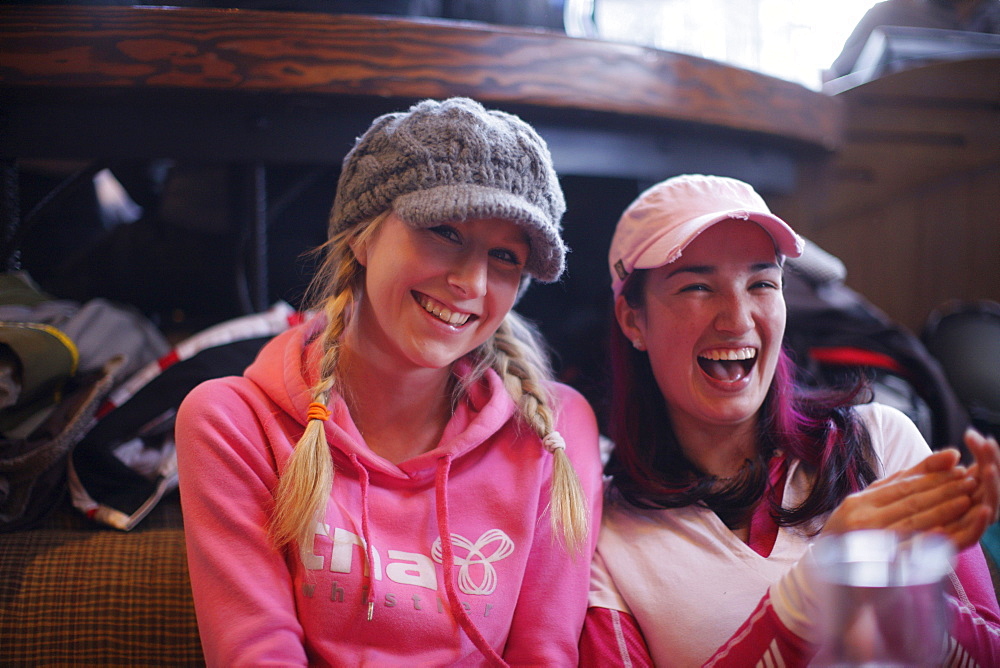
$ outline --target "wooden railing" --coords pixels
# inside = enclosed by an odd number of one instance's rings
[[[413,98],[467,95],[489,102],[576,112],[600,112],[756,133],[830,149],[838,144],[839,128],[835,102],[799,85],[699,58],[641,47],[571,37],[548,31],[499,27],[477,23],[241,10],[98,7],[20,7],[0,7],[0,87],[79,90],[149,89],[291,93],[368,98]]]

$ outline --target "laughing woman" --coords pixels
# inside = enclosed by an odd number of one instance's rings
[[[213,380],[198,387],[183,402],[177,424],[181,490],[191,578],[200,632],[209,665],[572,665],[583,621],[594,538],[588,527],[600,519],[600,470],[595,415],[580,394],[551,381],[544,353],[532,330],[511,309],[530,279],[553,282],[563,271],[565,249],[559,233],[564,201],[545,143],[524,121],[461,97],[440,102],[424,101],[407,111],[378,117],[346,157],[335,198],[322,268],[312,286],[319,316],[271,341],[242,377]]]
[[[949,662],[998,666],[1000,629],[997,602],[978,539],[996,515],[1000,489],[997,443],[970,432],[965,443],[978,462],[966,471],[954,450],[931,454],[915,426],[902,413],[878,404],[857,405],[858,393],[807,395],[794,385],[791,363],[782,348],[786,314],[782,288],[782,260],[801,254],[802,241],[747,184],[728,178],[686,175],[664,181],[641,194],[620,219],[609,251],[618,326],[611,345],[614,380],[611,434],[616,446],[607,468],[611,478],[593,571],[590,607],[580,649],[583,665],[735,666],[806,665],[816,651],[815,599],[805,576],[810,542],[818,534],[860,529],[944,532],[962,549],[948,601],[953,615]]]

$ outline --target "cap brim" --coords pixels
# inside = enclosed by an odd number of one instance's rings
[[[652,243],[636,257],[633,269],[652,269],[674,262],[682,255],[684,249],[698,236],[713,225],[726,220],[747,220],[757,223],[771,236],[777,252],[786,257],[799,257],[803,248],[803,240],[786,223],[776,216],[758,212],[732,211],[710,214],[692,219],[683,224],[679,229],[670,230]]]
[[[664,227],[661,235],[653,238],[646,248],[636,256],[631,269],[654,269],[671,263],[680,258],[685,248],[697,237],[707,229],[720,222],[731,219],[751,221],[761,226],[773,240],[776,251],[782,257],[799,257],[804,249],[804,241],[787,223],[772,214],[742,210],[722,211],[693,218],[676,228]],[[616,279],[612,287],[616,297],[620,292],[624,280]]]
[[[42,323],[0,322],[0,344],[8,347],[18,358],[20,365],[20,397],[17,404],[29,403],[34,400],[41,394],[47,392],[76,373],[79,358],[79,354],[75,345],[64,333],[54,327]]]
[[[416,227],[424,227],[440,223],[492,218],[508,220],[518,225],[527,233],[531,250],[524,270],[540,282],[552,282],[558,279],[564,268],[565,247],[557,232],[551,229],[551,225],[543,211],[526,200],[505,190],[466,184],[440,186],[409,192],[398,197],[392,204],[393,210],[407,223]]]

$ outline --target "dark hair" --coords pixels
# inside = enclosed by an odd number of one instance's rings
[[[874,455],[868,430],[851,408],[859,401],[870,398],[867,385],[859,381],[852,388],[809,390],[796,384],[794,363],[785,350],[781,350],[773,380],[762,406],[758,428],[756,456],[731,483],[720,486],[717,478],[702,471],[684,455],[676,436],[646,353],[635,350],[617,325],[611,329],[612,398],[608,429],[615,446],[605,472],[613,477],[609,492],[640,508],[653,509],[683,507],[699,503],[713,510],[731,529],[741,523],[758,501],[767,496],[771,511],[780,526],[802,525],[835,508],[849,494],[864,488],[875,479]],[[796,458],[815,481],[805,501],[793,508],[783,508],[768,487],[768,462],[779,449],[790,461]],[[631,276],[622,293],[633,307],[641,306],[646,270],[640,270]]]

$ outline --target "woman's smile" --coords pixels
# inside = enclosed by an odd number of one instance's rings
[[[413,291],[413,294],[418,304],[428,313],[433,315],[440,321],[456,328],[460,328],[472,319],[478,318],[474,314],[451,310],[441,302],[421,293]]]
[[[741,347],[739,348],[718,348],[702,352],[698,355],[697,362],[706,375],[716,381],[734,383],[748,376],[752,371],[757,360],[757,349],[752,347]]]

